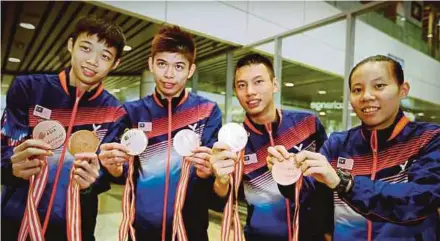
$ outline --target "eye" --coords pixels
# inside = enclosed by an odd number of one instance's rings
[[[363,90],[362,89],[358,87],[354,87],[356,88],[352,88],[351,93],[355,93],[353,94],[359,93]]]
[[[257,79],[259,80],[256,80],[256,84],[260,84],[264,82],[265,81],[261,79]]]
[[[163,62],[157,62],[157,66],[160,68],[162,68],[166,66],[167,65]]]
[[[376,86],[376,89],[382,89],[386,87],[386,84],[376,84],[375,88]]]
[[[80,46],[80,49],[85,52],[89,52],[90,50],[90,48],[86,46]]]
[[[111,57],[109,55],[103,54],[102,57],[105,61],[110,61],[111,59]]]
[[[175,69],[176,67],[176,70],[180,71],[184,70],[184,66],[180,64],[176,65]]]
[[[237,83],[237,88],[240,89],[241,89],[245,88],[245,84],[243,83],[239,83],[238,85]]]

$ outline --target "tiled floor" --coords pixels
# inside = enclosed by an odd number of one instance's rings
[[[111,190],[107,192],[100,195],[99,200],[99,213],[97,221],[97,225],[95,231],[95,236],[98,241],[109,241],[118,240],[118,231],[120,222],[122,218],[121,207],[121,200],[122,196],[123,186],[114,185]],[[210,210],[210,222],[208,230],[210,241],[215,241],[220,240],[220,229],[221,215],[220,213],[212,212]]]

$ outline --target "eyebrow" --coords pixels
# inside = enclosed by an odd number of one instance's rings
[[[157,58],[156,61],[168,62],[167,63],[169,62],[165,60],[160,58]],[[176,62],[176,64],[181,64],[185,65],[187,64],[183,61],[178,61],[180,62]]]
[[[263,76],[262,75],[258,75],[253,78],[251,79],[253,80],[261,78],[263,78]]]

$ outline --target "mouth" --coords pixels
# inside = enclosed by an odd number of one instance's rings
[[[167,89],[171,89],[176,85],[172,83],[162,82],[164,88]]]
[[[94,70],[87,67],[82,66],[81,69],[82,67],[82,71],[85,76],[90,77],[94,77],[92,76],[96,75],[97,72]]]
[[[365,115],[370,115],[375,113],[381,109],[378,107],[366,107],[361,109],[362,113],[367,114]]]
[[[257,99],[252,100],[246,102],[246,103],[248,107],[252,109],[253,108],[254,108],[258,107],[261,101]]]

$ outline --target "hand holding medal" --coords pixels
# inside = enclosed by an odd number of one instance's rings
[[[296,183],[301,176],[301,169],[297,165],[294,159],[295,157],[293,153],[288,153],[285,147],[278,145],[279,146],[269,147],[268,152],[267,161],[269,169],[271,170],[273,179],[279,184],[283,186],[287,186]]]

